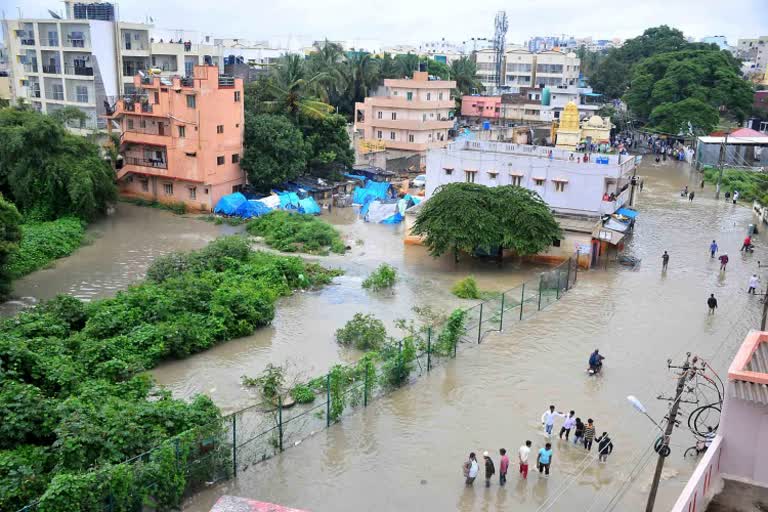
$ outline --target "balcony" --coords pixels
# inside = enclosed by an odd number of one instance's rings
[[[90,47],[90,43],[89,40],[83,37],[70,36],[68,35],[63,45],[64,49],[84,49]]]
[[[39,88],[37,89],[33,89],[35,88],[31,89],[30,88],[28,95],[31,98],[41,98],[41,92]]]
[[[630,187],[621,192],[613,201],[602,201],[600,211],[601,214],[612,214],[625,205],[628,201],[630,192]]]
[[[152,104],[148,103],[131,101],[124,101],[123,106],[123,110],[126,112],[130,112],[153,113],[153,108]]]
[[[43,65],[42,68],[43,73],[48,74],[61,74],[61,67],[57,64],[51,64],[47,65]]]
[[[30,38],[28,37],[26,38],[22,38],[21,37],[20,42],[22,46],[35,46],[36,42],[34,38]]]
[[[38,67],[37,63],[27,63],[29,64],[24,64],[24,68],[25,72],[30,73],[37,73],[38,71]]]
[[[130,156],[124,156],[124,161],[126,165],[131,165],[136,166],[147,167],[155,169],[162,169],[167,170],[167,162],[162,159],[158,159],[138,157]]]
[[[94,71],[92,67],[79,66],[67,64],[65,67],[65,74],[69,75],[86,76],[94,76]]]

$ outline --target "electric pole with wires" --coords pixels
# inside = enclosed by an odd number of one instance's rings
[[[683,400],[682,396],[686,389],[686,382],[697,372],[703,369],[696,366],[698,360],[695,356],[691,361],[691,353],[687,352],[685,361],[682,366],[676,366],[671,364],[671,358],[668,362],[668,368],[673,369],[680,370],[677,381],[676,391],[674,398],[659,396],[658,399],[671,401],[672,405],[668,414],[666,428],[660,443],[656,445],[656,450],[659,455],[646,507],[646,512],[652,512],[653,510],[663,468],[666,457],[670,454],[670,438],[677,421],[677,415],[679,411],[679,407],[681,403],[698,403],[690,401]]]

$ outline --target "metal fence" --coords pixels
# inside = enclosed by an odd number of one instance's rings
[[[340,373],[333,372],[307,383],[315,394],[314,402],[283,407],[281,403],[272,406],[256,405],[230,414],[215,424],[197,428],[168,440],[152,450],[119,465],[109,467],[107,473],[98,475],[93,485],[98,487],[92,495],[104,497],[101,502],[82,509],[96,512],[141,511],[161,511],[175,509],[182,499],[218,482],[229,479],[299,443],[396,388],[421,378],[470,347],[480,345],[488,333],[510,329],[558,300],[575,285],[578,275],[577,254],[559,265],[512,289],[486,297],[482,302],[461,312],[461,322],[457,324],[449,318],[419,328],[407,337],[387,345],[379,352],[390,351],[383,362],[366,359]],[[43,503],[33,503],[18,512],[32,512],[45,507]],[[130,469],[131,477],[127,479],[117,469]],[[402,357],[410,349],[412,357]],[[112,473],[120,473],[115,483]],[[462,325],[457,333],[455,326]]]

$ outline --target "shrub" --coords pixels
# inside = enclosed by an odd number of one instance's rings
[[[382,380],[385,386],[392,387],[398,387],[405,384],[413,369],[416,356],[416,351],[414,343],[410,339],[406,339],[398,345],[392,344],[388,345],[382,352],[382,356],[384,360],[382,367]]]
[[[258,377],[252,378],[245,376],[242,377],[243,384],[249,387],[256,387],[264,400],[273,403],[277,403],[279,396],[283,393],[285,378],[285,369],[280,366],[275,366],[270,363],[266,366],[264,371]]]
[[[362,282],[362,287],[370,290],[377,291],[394,286],[397,276],[397,270],[393,267],[385,263],[383,263]]]
[[[299,384],[293,387],[290,392],[291,396],[296,402],[301,404],[310,403],[315,400],[315,394],[308,386]]]
[[[336,330],[336,338],[337,342],[343,345],[350,345],[359,350],[377,350],[387,339],[386,329],[382,321],[369,314],[356,313],[352,319],[346,323],[344,327]]]
[[[480,299],[481,297],[475,278],[472,276],[467,276],[467,277],[455,283],[451,290],[454,295],[460,298],[467,299]]]
[[[288,252],[302,252],[312,254],[326,254],[329,250],[344,254],[345,247],[337,230],[329,224],[311,215],[300,214],[283,211],[273,211],[265,215],[257,218],[249,222],[246,228],[249,234],[263,237],[267,245],[281,251]]]
[[[7,269],[15,279],[47,266],[56,259],[70,255],[81,246],[85,233],[84,222],[77,218],[67,217],[53,221],[45,222],[34,222],[21,225],[22,237],[18,251],[10,256],[7,263]]]

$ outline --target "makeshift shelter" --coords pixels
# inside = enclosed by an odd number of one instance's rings
[[[298,210],[300,205],[300,200],[298,196],[295,192],[277,192],[280,200],[280,209],[293,209]]]
[[[271,209],[278,209],[280,206],[280,197],[274,194],[267,196],[257,200],[263,204],[267,207]]]
[[[300,213],[315,215],[318,215],[322,212],[317,202],[311,197],[309,197],[300,200],[298,209]]]
[[[248,200],[240,191],[232,194],[226,195],[220,198],[214,209],[214,213],[226,215],[235,215],[235,211],[244,203]]]
[[[389,197],[390,183],[386,182],[382,182],[368,181],[365,186],[356,188],[353,193],[353,203],[355,204],[364,205],[368,199],[377,200],[387,199]]]
[[[257,217],[269,213],[271,209],[258,200],[247,200],[238,207],[235,212],[234,215],[245,219]]]

